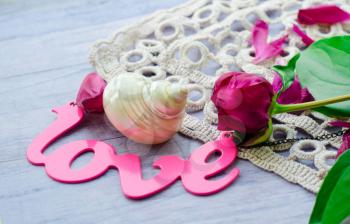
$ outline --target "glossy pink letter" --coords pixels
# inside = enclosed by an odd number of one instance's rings
[[[55,180],[66,183],[77,183],[89,181],[103,175],[109,168],[118,169],[120,177],[122,189],[125,195],[130,198],[137,199],[145,198],[161,191],[168,187],[178,179],[182,178],[183,184],[186,190],[194,194],[201,195],[207,195],[215,193],[225,188],[236,179],[240,171],[237,169],[233,169],[221,179],[217,180],[210,180],[209,178],[225,170],[235,159],[237,155],[237,151],[236,147],[228,133],[222,133],[218,140],[207,143],[192,153],[189,160],[184,160],[176,156],[163,156],[153,163],[154,167],[160,169],[159,173],[149,180],[142,179],[141,162],[139,156],[134,154],[128,154],[118,155],[114,147],[104,142],[93,140],[84,140],[76,141],[63,145],[49,155],[43,155],[44,150],[59,137],[77,125],[82,121],[84,114],[81,108],[72,103],[53,109],[58,118],[46,129],[33,140],[27,151],[27,157],[30,162],[35,165],[44,165],[48,175]],[[94,157],[86,166],[79,169],[72,169],[71,164],[81,155],[88,151],[94,152]],[[216,160],[212,162],[206,162],[210,155],[215,152],[220,152],[221,156]]]

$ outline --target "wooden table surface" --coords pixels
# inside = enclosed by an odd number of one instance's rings
[[[75,223],[139,223],[148,224],[163,223],[287,223],[307,223],[315,199],[315,195],[271,173],[266,172],[243,160],[237,161],[236,166],[241,169],[241,175],[229,188],[220,193],[207,197],[197,197],[186,192],[179,181],[166,190],[146,200],[136,201],[125,198],[120,189],[119,176],[116,170],[111,170],[98,179],[84,184],[63,184],[52,180],[45,173],[43,167],[30,165],[25,158],[26,149],[33,138],[56,118],[49,109],[74,99],[80,83],[84,76],[93,69],[88,62],[89,47],[95,40],[107,37],[110,33],[124,25],[137,20],[144,15],[185,2],[185,0],[117,0],[83,0],[69,1],[22,0],[17,1],[1,0],[0,5],[0,174],[0,223],[8,224],[25,223]],[[129,141],[111,127],[103,115],[90,115],[87,120],[70,134],[60,140],[47,150],[49,154],[62,144],[81,139],[94,139],[103,140],[117,147],[120,154],[126,151],[141,154],[144,176],[151,177],[155,172],[151,167],[152,162],[160,155],[175,154],[187,157],[200,143],[180,135],[176,136],[167,143],[156,147],[146,147]],[[86,154],[72,165],[77,167],[82,166],[92,158],[91,154]]]

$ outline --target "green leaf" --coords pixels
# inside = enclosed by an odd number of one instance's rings
[[[340,223],[346,219],[350,216],[350,154],[350,150],[346,150],[337,160],[335,164],[331,169],[325,179],[317,196],[314,208],[311,216],[309,222],[311,224],[336,224]]]
[[[272,68],[281,76],[281,77],[283,84],[283,88],[279,91],[282,92],[288,88],[293,82],[295,77],[295,67],[296,63],[300,56],[300,54],[296,54],[293,58],[292,57],[286,66],[277,65]]]
[[[295,70],[303,87],[307,87],[310,92],[316,100],[321,100],[348,94],[350,93],[350,36],[339,36],[320,40],[314,43],[301,53],[299,59],[296,61]],[[318,111],[330,116],[337,116],[350,117],[350,101],[344,101],[344,102],[328,105],[315,109]],[[291,66],[294,64],[290,62]],[[293,68],[289,68],[289,71]]]

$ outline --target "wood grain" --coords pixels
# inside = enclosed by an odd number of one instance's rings
[[[52,1],[38,0],[16,1],[0,1],[0,157],[0,220],[5,224],[30,223],[169,223],[306,223],[310,214],[314,200],[314,195],[295,185],[289,183],[277,176],[259,169],[248,162],[241,160],[234,165],[241,169],[241,175],[235,183],[223,192],[209,197],[197,197],[186,192],[179,181],[165,191],[146,200],[134,201],[125,198],[121,192],[117,171],[111,170],[99,179],[88,183],[72,185],[55,182],[46,175],[43,168],[30,165],[25,158],[26,148],[33,138],[56,118],[50,111],[52,107],[63,104],[74,98],[82,78],[92,69],[87,60],[89,48],[94,41],[107,36],[116,29],[158,9],[172,7],[186,0],[154,0],[150,1],[136,0],[100,0]],[[51,146],[47,153],[52,152],[58,145],[80,139],[96,139],[103,140],[117,147],[120,154],[126,151],[141,154],[144,175],[149,178],[156,172],[150,167],[154,159],[161,155],[176,154],[186,158],[200,143],[179,135],[167,143],[156,147],[142,146],[129,141],[111,127],[103,115],[91,115],[88,119],[77,129]],[[72,165],[81,166],[88,162],[92,155],[88,154]]]

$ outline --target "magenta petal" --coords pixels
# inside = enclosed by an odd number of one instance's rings
[[[104,111],[103,106],[103,93],[104,89],[106,86],[106,82],[96,73],[91,73],[86,76],[81,84],[79,91],[77,95],[76,100],[77,105],[83,108],[87,112],[102,112]]]
[[[277,100],[278,103],[283,104],[292,104],[301,103],[301,96],[302,88],[300,83],[296,80],[294,80],[290,87],[280,94]]]
[[[265,49],[267,44],[268,36],[268,24],[265,22],[261,20],[258,20],[255,24],[255,25],[252,31],[252,43],[255,50],[255,54],[257,55],[261,55],[263,53],[263,49]]]
[[[218,108],[218,130],[223,131],[231,131],[233,130],[245,133],[246,130],[245,129],[243,121],[239,120],[239,118],[233,117],[232,114],[227,114],[225,110],[220,108]]]
[[[273,86],[273,90],[274,94],[277,94],[283,86],[283,83],[281,77],[277,74],[275,74],[274,77],[272,85]]]
[[[350,131],[348,130],[343,136],[342,140],[342,144],[338,150],[337,155],[336,157],[338,158],[339,156],[347,150],[350,149]]]
[[[217,93],[217,97],[215,105],[216,105],[226,110],[231,110],[238,107],[240,104],[242,100],[242,92],[238,89],[233,89],[230,88],[226,89],[219,89]]]
[[[302,24],[306,24],[310,25],[315,24],[324,24],[331,25],[336,23],[340,23],[346,21],[350,19],[350,14],[342,9],[335,5],[320,5],[322,6],[313,7],[299,10],[298,15],[298,22]]]
[[[340,121],[333,121],[328,123],[330,124],[330,125],[338,127],[350,128],[350,122]]]
[[[298,76],[296,76],[293,82],[288,89],[284,90],[279,96],[277,100],[278,103],[283,104],[295,104],[313,101],[314,99],[310,92],[306,88],[302,88],[302,87],[299,81]],[[282,80],[279,75],[276,74],[273,81],[273,89],[275,93],[279,92],[282,87]]]
[[[349,149],[350,149],[350,129],[346,131],[346,132],[343,136],[342,140],[342,144],[338,150],[337,154],[337,158],[338,157],[344,152]],[[340,121],[335,121],[328,123],[333,126],[346,128],[350,128],[350,122]]]
[[[261,62],[274,57],[278,55],[283,51],[282,46],[288,37],[287,35],[284,36],[278,39],[273,41],[270,43],[267,42],[268,38],[268,24],[262,20],[258,20],[255,25],[252,31],[252,42],[255,52],[255,57],[253,61],[253,63],[257,64]]]
[[[314,101],[315,100],[311,93],[309,92],[307,88],[303,88],[301,92],[301,101],[300,101],[301,103],[306,102]]]
[[[314,41],[313,39],[309,37],[306,33],[301,30],[300,27],[294,24],[293,25],[292,30],[300,37],[303,43],[307,46],[311,45]]]

